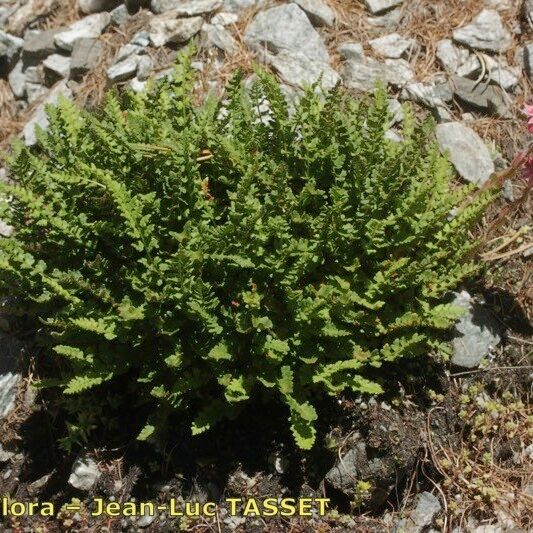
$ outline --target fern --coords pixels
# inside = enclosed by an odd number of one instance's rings
[[[432,124],[417,125],[406,108],[402,143],[391,143],[385,136],[389,121],[386,94],[379,90],[373,100],[355,101],[338,87],[328,93],[311,86],[291,108],[275,79],[261,71],[248,89],[239,74],[229,84],[224,102],[209,99],[197,107],[190,53],[183,55],[171,79],[150,83],[145,93],[110,94],[101,111],[87,112],[64,100],[49,110],[50,128],[35,150],[15,144],[9,163],[16,184],[1,184],[0,216],[15,229],[12,238],[0,240],[0,285],[17,296],[43,325],[43,340],[61,362],[59,375],[44,376],[43,385],[58,386],[67,394],[67,410],[78,417],[72,427],[85,438],[89,431],[80,425],[80,409],[101,411],[107,395],[93,392],[112,390],[118,378],[127,375],[129,387],[115,391],[124,403],[133,400],[151,415],[138,435],[145,440],[164,430],[167,416],[175,412],[191,417],[193,434],[203,433],[263,393],[283,401],[296,443],[307,450],[315,443],[316,398],[349,390],[378,395],[384,385],[365,378],[366,369],[397,359],[447,351],[440,334],[457,320],[459,310],[442,302],[446,293],[476,272],[469,232],[496,194],[492,190],[473,197],[470,187],[450,187],[451,167],[432,141]],[[91,394],[91,401],[74,401]]]

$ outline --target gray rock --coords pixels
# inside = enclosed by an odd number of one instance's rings
[[[289,84],[300,87],[307,83],[314,82],[321,76],[324,86],[333,86],[339,78],[337,74],[330,66],[330,58],[326,47],[320,36],[313,27],[305,13],[295,4],[288,4],[275,7],[258,13],[246,30],[244,40],[247,45],[258,53],[261,59],[272,65],[280,74],[283,79]]]
[[[18,372],[18,367],[23,349],[23,345],[11,336],[7,334],[1,333],[0,336],[0,420],[8,415],[14,409],[21,376]]]
[[[408,56],[411,51],[415,49],[416,45],[416,41],[413,39],[408,39],[403,37],[397,33],[392,33],[369,41],[370,45],[375,52],[383,57],[397,59]]]
[[[48,126],[48,118],[46,114],[45,107],[48,104],[55,104],[61,96],[68,98],[72,98],[72,94],[65,81],[62,81],[55,86],[50,92],[47,97],[36,110],[24,127],[22,134],[26,145],[31,146],[37,144],[37,138],[35,132],[35,127],[38,126],[45,131]]]
[[[370,482],[372,486],[368,501],[364,505],[374,509],[381,506],[395,486],[399,478],[403,477],[404,473],[400,471],[402,467],[395,463],[391,457],[369,459],[364,442],[359,442],[342,456],[338,462],[325,476],[326,482],[352,499],[356,494],[358,480]],[[417,451],[413,449],[413,457]]]
[[[58,47],[65,50],[72,51],[76,43],[81,39],[94,38],[98,38],[111,22],[111,15],[107,12],[103,12],[88,16],[70,25],[66,31],[56,34],[55,38],[55,42]]]
[[[533,29],[533,0],[525,0],[523,7],[523,12],[524,18],[530,29]]]
[[[403,0],[365,0],[365,3],[372,14],[377,15],[381,14],[393,8],[402,4]]]
[[[141,515],[136,522],[136,526],[140,528],[145,528],[149,526],[154,522],[156,518],[156,514],[150,514],[146,511],[145,514]]]
[[[369,25],[389,31],[393,31],[398,29],[400,25],[402,17],[402,8],[395,8],[379,16],[367,17],[366,21]]]
[[[55,81],[62,78],[68,78],[70,71],[71,58],[70,57],[58,54],[52,54],[43,62],[43,66],[45,75],[45,79]]]
[[[53,29],[29,33],[26,37],[23,49],[24,61],[41,60],[56,52],[55,37],[57,33],[66,30],[63,28],[59,28],[57,29]]]
[[[149,29],[150,40],[153,46],[159,47],[169,43],[182,43],[187,41],[201,30],[204,21],[202,17],[195,17],[179,19],[175,19],[175,15],[173,12],[154,17],[150,20]]]
[[[533,80],[533,41],[532,43],[525,45],[521,51],[520,57],[525,73],[530,80]]]
[[[8,81],[11,89],[16,98],[20,99],[24,97],[26,92],[25,83],[26,85],[26,77],[23,70],[23,63],[20,59],[11,71],[8,76]]]
[[[19,55],[24,44],[24,40],[0,30],[0,77],[5,77],[17,62]]]
[[[210,13],[218,9],[222,6],[222,0],[151,0],[151,10],[158,14],[170,11],[174,12],[178,16],[195,16]]]
[[[129,43],[122,46],[118,51],[113,61],[114,64],[118,63],[129,57],[133,55],[139,55],[145,53],[144,47],[135,44]]]
[[[48,89],[40,83],[26,82],[26,97],[29,104],[31,104],[44,97],[48,93]]]
[[[478,50],[498,53],[507,51],[510,47],[512,42],[511,34],[504,28],[499,12],[485,8],[472,22],[466,26],[457,29],[453,31],[453,38],[455,42],[465,45]]]
[[[19,385],[21,378],[20,374],[8,372],[6,373],[0,373],[0,420],[6,417],[14,409]]]
[[[403,99],[409,100],[431,109],[439,107],[445,107],[447,103],[453,99],[453,94],[447,83],[437,83],[426,84],[419,82],[413,82],[407,84],[404,88],[401,95]]]
[[[91,490],[95,485],[101,474],[97,464],[92,458],[86,456],[77,459],[72,468],[71,474],[68,480],[68,483],[75,488],[80,490],[87,491]]]
[[[107,71],[107,75],[108,79],[112,82],[119,82],[127,80],[135,76],[137,72],[140,57],[135,55],[136,56],[130,56],[123,60],[111,66]]]
[[[397,533],[420,533],[430,526],[431,526],[436,517],[441,510],[441,506],[438,499],[432,494],[428,492],[423,492],[417,496],[415,508],[408,518],[400,520],[394,531]]]
[[[214,25],[222,26],[226,26],[235,24],[238,22],[239,18],[238,14],[231,12],[219,12],[212,17],[210,23]]]
[[[442,152],[448,152],[450,159],[460,176],[464,179],[479,186],[483,185],[495,171],[494,163],[487,147],[479,136],[470,128],[459,122],[452,122],[444,124],[439,124],[436,129],[436,134],[438,142]]]
[[[141,30],[134,35],[130,42],[130,44],[139,46],[144,47],[148,47],[150,44],[150,39],[149,32],[146,30]]]
[[[111,22],[113,25],[120,26],[124,24],[130,20],[131,16],[125,4],[121,4],[114,9],[110,12],[111,18]]]
[[[366,58],[362,60],[353,59],[346,61],[342,75],[345,85],[349,88],[364,91],[370,91],[374,89],[378,81],[401,87],[407,84],[414,78],[414,74],[408,63],[402,59],[388,59],[383,63],[371,58]]]
[[[404,117],[404,113],[403,108],[401,104],[398,100],[392,98],[388,100],[389,105],[388,105],[390,116],[391,114],[391,120],[390,125],[391,127],[403,121]]]
[[[245,43],[260,54],[267,50],[266,54],[274,55],[283,51],[290,53],[299,52],[306,56],[311,60],[321,63],[329,63],[329,55],[326,47],[320,36],[313,27],[304,12],[295,4],[285,4],[260,12],[247,27],[244,38]]]
[[[103,11],[109,11],[116,7],[120,2],[120,0],[78,0],[78,5],[82,13],[87,14],[92,14],[97,13]]]
[[[223,8],[227,11],[237,13],[245,11],[254,7],[258,7],[264,4],[266,4],[267,0],[224,0]]]
[[[475,303],[471,297],[465,290],[455,296],[453,304],[465,309],[465,313],[456,325],[454,331],[452,364],[469,369],[478,367],[482,360],[489,355],[492,348],[498,345],[501,339],[499,323],[488,309],[481,304]]]
[[[342,44],[338,46],[338,51],[342,58],[347,60],[351,59],[362,60],[365,56],[363,47],[361,43],[347,42]]]
[[[8,451],[3,448],[1,444],[0,445],[0,463],[4,463],[7,462],[15,456],[15,453],[13,452]]]
[[[60,6],[60,0],[29,0],[21,6],[17,8],[9,19],[7,27],[9,32],[18,35],[22,35],[25,29],[34,21],[51,13],[53,9]]]
[[[205,23],[202,27],[201,33],[202,35],[201,40],[204,47],[208,48],[214,46],[225,52],[229,55],[233,55],[237,50],[238,45],[231,33],[222,26]]]
[[[72,52],[70,70],[70,79],[77,80],[89,71],[94,69],[99,62],[103,52],[103,44],[96,39],[85,38],[77,41],[75,44]]]
[[[335,19],[335,11],[321,0],[294,0],[295,3],[306,13],[313,25],[318,26],[333,26]]]
[[[457,73],[457,71],[464,63],[467,59],[469,55],[468,50],[456,47],[450,39],[443,39],[437,43],[436,56],[447,71],[453,73]]]
[[[480,71],[481,73],[482,66],[480,61],[477,55],[473,54],[468,54],[464,61],[459,67],[456,72],[457,76],[461,77],[470,78],[478,78]]]
[[[513,91],[519,83],[520,79],[520,74],[519,69],[505,65],[502,65],[496,62],[496,64],[491,68],[489,72],[490,80],[497,84],[503,89],[507,91]]]
[[[307,56],[300,52],[289,53],[284,50],[271,58],[271,64],[287,84],[301,88],[314,83],[320,80],[321,86],[328,89],[334,87],[340,79],[338,73],[325,63],[320,63],[310,60]]]
[[[42,84],[43,80],[41,73],[43,73],[42,72],[40,68],[36,66],[30,66],[26,68],[25,68],[24,72],[26,79],[26,83]]]
[[[149,55],[143,55],[139,57],[137,71],[137,75],[136,77],[139,81],[143,81],[148,79],[150,75],[153,68],[153,61]]]
[[[451,78],[451,86],[456,98],[468,108],[472,108],[475,110],[501,116],[505,118],[509,118],[509,100],[505,96],[501,88],[485,83],[477,83],[471,80],[456,76]]]

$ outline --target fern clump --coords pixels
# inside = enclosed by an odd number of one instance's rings
[[[450,187],[451,169],[431,138],[432,124],[415,125],[407,110],[400,144],[384,137],[390,121],[386,95],[379,92],[371,102],[354,100],[339,89],[325,93],[310,87],[291,110],[275,79],[261,72],[248,90],[238,76],[228,86],[226,99],[196,105],[190,57],[184,55],[171,80],[159,81],[140,94],[110,95],[101,111],[87,112],[64,100],[49,110],[49,132],[41,134],[37,151],[17,144],[9,165],[14,184],[3,186],[0,217],[15,228],[12,238],[0,240],[0,278],[3,289],[25,303],[27,312],[40,319],[45,342],[60,360],[59,374],[43,383],[62,388],[78,418],[72,426],[75,439],[97,424],[90,413],[111,389],[115,398],[127,395],[152,412],[139,437],[146,438],[164,426],[166,415],[175,412],[191,417],[193,434],[202,433],[225,416],[235,416],[241,406],[264,391],[284,401],[297,445],[309,449],[315,440],[316,398],[350,389],[373,394],[381,392],[380,384],[362,377],[368,367],[441,349],[441,331],[453,325],[458,310],[442,301],[444,294],[477,270],[470,258],[474,245],[467,234],[494,196],[487,191],[468,201],[470,187]],[[120,376],[127,377],[128,390],[112,390]]]

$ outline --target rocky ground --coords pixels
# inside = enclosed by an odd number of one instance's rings
[[[455,294],[456,302],[468,310],[454,332],[454,354],[448,366],[411,363],[387,369],[399,387],[379,401],[345,398],[331,409],[331,419],[323,430],[333,452],[297,457],[283,434],[270,441],[266,436],[276,423],[252,412],[247,427],[230,427],[217,443],[196,439],[193,452],[189,443],[169,443],[167,448],[92,449],[79,456],[58,451],[51,428],[58,417],[30,388],[38,369],[26,362],[36,357],[23,326],[9,317],[0,318],[0,493],[23,499],[50,499],[61,505],[76,497],[87,503],[97,493],[121,502],[133,497],[162,501],[170,495],[195,499],[218,499],[223,493],[243,496],[328,495],[336,508],[324,518],[271,520],[230,517],[223,505],[216,519],[181,520],[180,528],[199,531],[462,531],[484,533],[533,529],[533,429],[530,396],[532,381],[532,255],[531,202],[525,181],[508,180],[502,199],[478,231],[488,244],[482,256],[489,269],[485,279]],[[494,172],[504,169],[530,142],[522,109],[531,99],[533,71],[533,0],[295,0],[291,2],[262,0],[67,0],[0,0],[0,147],[4,149],[19,135],[28,146],[36,143],[35,125],[46,128],[45,106],[63,95],[89,107],[98,105],[111,85],[141,90],[149,78],[168,75],[178,50],[192,40],[197,44],[198,93],[221,93],[224,83],[238,67],[250,75],[257,61],[269,65],[292,95],[305,84],[319,80],[328,88],[340,83],[355,93],[371,92],[378,80],[388,87],[394,120],[388,135],[398,139],[403,101],[411,102],[419,116],[433,114],[437,122],[436,137],[442,149],[447,150],[460,178],[482,186]],[[31,531],[177,530],[177,521],[166,516],[91,521],[84,511],[70,515],[65,509],[57,519],[4,518],[0,530]],[[0,234],[7,238],[11,229],[0,221]],[[0,179],[9,179],[6,169],[0,168]]]

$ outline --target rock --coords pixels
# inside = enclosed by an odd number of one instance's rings
[[[391,127],[403,121],[404,117],[404,113],[403,108],[401,104],[398,100],[392,98],[388,100],[389,105],[388,106],[389,112],[391,116],[391,120],[390,125]]]
[[[223,8],[227,11],[237,13],[245,11],[254,7],[258,7],[266,3],[268,0],[224,0]]]
[[[130,89],[137,93],[142,92],[146,87],[147,82],[142,80],[139,80],[138,77],[134,77],[129,83],[129,85]]]
[[[114,9],[110,12],[111,19],[111,23],[116,26],[120,26],[124,24],[130,20],[131,16],[125,4],[121,4]]]
[[[485,9],[468,25],[453,31],[453,38],[455,42],[465,45],[478,50],[499,53],[507,51],[510,48],[512,41],[509,31],[504,28],[501,18],[498,12],[490,9]]]
[[[533,42],[523,47],[522,54],[522,61],[525,72],[529,79],[533,80]]]
[[[372,14],[377,15],[381,14],[393,8],[402,4],[403,0],[365,0],[365,3]]]
[[[118,51],[113,61],[113,64],[116,64],[133,55],[139,55],[145,53],[144,47],[135,44],[129,43],[122,46]]]
[[[31,104],[40,99],[46,95],[48,91],[48,89],[40,83],[26,82],[26,97],[29,104]]]
[[[20,52],[24,44],[24,40],[0,30],[0,77],[6,77],[8,73],[14,66],[19,58]]]
[[[370,91],[374,89],[378,81],[384,82],[391,85],[402,86],[408,83],[414,78],[414,74],[406,61],[402,59],[388,59],[383,63],[371,58],[366,58],[362,60],[353,59],[346,61],[342,75],[345,85],[349,88],[364,91]]]
[[[52,54],[43,63],[45,79],[50,81],[49,85],[50,85],[62,78],[68,78],[70,71],[71,58],[70,57],[58,54]]]
[[[490,311],[483,304],[475,303],[468,292],[464,291],[456,295],[452,303],[465,309],[465,313],[456,325],[454,331],[452,364],[469,369],[478,367],[482,360],[489,355],[491,349],[499,344],[501,338],[500,333],[501,329],[498,323]]]
[[[151,514],[147,512],[144,513],[146,514],[141,515],[136,522],[136,526],[140,528],[145,528],[151,525],[154,521],[156,517],[156,514]]]
[[[88,16],[70,25],[67,31],[58,33],[55,37],[55,42],[58,47],[65,50],[72,51],[77,41],[88,38],[98,38],[111,22],[111,17],[109,13],[104,12]]]
[[[72,98],[72,94],[65,81],[59,83],[52,89],[47,97],[36,110],[24,127],[22,134],[26,145],[33,146],[37,143],[37,138],[35,132],[35,127],[38,126],[45,131],[48,126],[48,118],[45,111],[45,106],[48,104],[56,104],[60,96],[68,98]]]
[[[460,176],[467,181],[475,184],[481,186],[488,180],[495,170],[493,160],[487,147],[479,136],[470,128],[459,122],[452,122],[438,125],[436,129],[436,134],[438,142],[442,152],[448,151],[450,159]]]
[[[376,39],[370,40],[369,43],[372,48],[377,54],[387,58],[391,58],[398,59],[402,57],[408,56],[411,51],[416,47],[416,41],[413,39],[408,39],[403,37],[397,33],[392,33]]]
[[[491,68],[489,73],[490,79],[493,81],[503,89],[507,91],[512,91],[519,84],[520,78],[520,74],[518,68],[508,66],[504,66],[497,64]]]
[[[144,47],[148,47],[150,44],[150,39],[149,32],[145,30],[144,30],[137,32],[133,37],[130,42],[130,44],[139,46]]]
[[[101,474],[97,464],[92,458],[86,456],[77,459],[72,468],[71,474],[68,480],[68,483],[75,488],[80,490],[87,491],[91,490],[95,485]]]
[[[103,52],[103,45],[98,39],[84,38],[77,41],[75,44],[72,52],[70,70],[70,78],[74,80],[78,80],[86,73],[94,69],[98,63]]]
[[[232,25],[237,23],[240,17],[236,13],[228,12],[219,12],[211,18],[210,23],[214,25],[223,26]]]
[[[116,7],[120,2],[119,0],[78,0],[78,5],[81,12],[85,14],[90,14],[97,13],[103,11],[109,11]]]
[[[286,82],[292,85],[299,86],[316,81],[322,74],[322,83],[326,86],[333,86],[338,78],[338,74],[329,66],[330,58],[326,47],[320,36],[313,27],[305,13],[295,4],[287,4],[268,9],[257,14],[245,31],[244,42],[259,54],[260,58],[272,65]]]
[[[386,59],[384,63],[385,73],[385,80],[391,85],[401,87],[405,85],[409,82],[414,79],[414,74],[408,62],[402,59]]]
[[[333,26],[335,19],[335,12],[326,4],[321,0],[293,0],[307,15],[312,24],[316,26]]]
[[[18,391],[18,387],[21,380],[20,374],[8,372],[6,373],[0,373],[0,420],[8,415],[14,408]]]
[[[299,52],[290,53],[283,51],[271,58],[271,64],[287,84],[297,87],[303,88],[307,85],[312,84],[320,80],[322,87],[329,89],[334,87],[340,79],[338,73],[326,64],[310,60],[307,56]]]
[[[443,83],[435,84],[436,83],[426,84],[417,82],[413,82],[407,84],[404,88],[401,95],[403,99],[409,100],[429,108],[445,107],[447,103],[453,99],[453,94],[447,83]]]
[[[137,74],[136,78],[140,81],[143,81],[148,79],[151,73],[153,66],[153,61],[149,55],[143,55],[139,57],[137,70]]]
[[[415,508],[408,518],[400,520],[394,531],[398,533],[420,533],[431,526],[436,517],[441,510],[441,506],[438,499],[432,494],[428,492],[422,492],[417,496]]]
[[[533,0],[525,0],[523,7],[523,13],[524,19],[531,29],[533,29]]]
[[[210,13],[218,9],[222,6],[222,0],[151,0],[151,10],[158,14],[170,11],[174,12],[178,16],[195,16]]]
[[[467,78],[478,78],[478,76],[481,71],[482,66],[480,61],[477,55],[473,54],[468,54],[465,60],[459,67],[456,72],[457,76]]]
[[[350,498],[356,497],[357,481],[365,481],[371,484],[369,498],[364,504],[371,509],[377,509],[383,504],[399,479],[403,474],[398,471],[398,467],[390,457],[377,458],[369,459],[364,442],[359,442],[351,448],[325,476],[326,481],[332,486]]]
[[[366,20],[369,25],[389,31],[393,31],[397,29],[400,25],[402,17],[402,9],[396,8],[389,11],[384,14],[379,16],[369,17],[368,16]]]
[[[55,43],[55,37],[57,33],[65,30],[65,28],[60,28],[54,29],[29,33],[26,37],[23,48],[23,55],[26,62],[37,61],[41,60],[56,52],[57,50]]]
[[[151,18],[149,25],[150,39],[153,46],[158,47],[162,46],[168,43],[182,43],[187,41],[200,31],[204,22],[202,17],[197,17],[178,19],[175,18],[175,13],[171,12]]]
[[[18,366],[23,348],[21,343],[7,334],[1,333],[0,336],[0,421],[10,413],[15,406],[21,376],[18,372]]]
[[[15,455],[15,453],[13,452],[8,451],[3,448],[1,444],[0,445],[0,463],[4,463],[7,462],[12,459]]]
[[[450,39],[444,39],[437,42],[436,52],[436,56],[446,70],[452,73],[456,73],[459,68],[467,59],[469,55],[468,50],[463,49],[456,47]]]
[[[501,116],[505,118],[509,118],[509,103],[505,98],[501,89],[493,85],[482,83],[477,84],[474,81],[460,77],[454,76],[451,80],[451,86],[455,96],[460,101],[467,107],[479,111]]]
[[[329,63],[329,55],[326,47],[320,36],[313,27],[304,12],[295,4],[285,4],[259,12],[246,29],[244,40],[246,44],[260,54],[264,52],[268,55],[273,55],[283,51],[290,53],[300,52],[311,60],[321,63]]]
[[[49,14],[56,8],[60,6],[61,0],[29,0],[29,1],[14,11],[13,15],[9,18],[7,27],[8,31],[16,35],[21,35],[24,31],[32,22]]]
[[[8,76],[8,82],[13,93],[15,97],[19,99],[24,97],[26,90],[25,86],[26,82],[26,78],[23,69],[23,63],[21,59],[11,71]]]
[[[237,43],[229,31],[222,26],[205,23],[202,27],[202,46],[208,48],[214,46],[225,52],[229,55],[233,55],[237,50],[238,46]]]
[[[123,60],[111,66],[107,71],[107,75],[108,79],[112,82],[119,82],[127,80],[135,76],[138,66],[140,57],[135,55],[134,56],[130,56]]]
[[[338,51],[342,58],[347,60],[351,59],[362,60],[365,56],[362,44],[353,42],[347,42],[342,44],[338,47]]]

